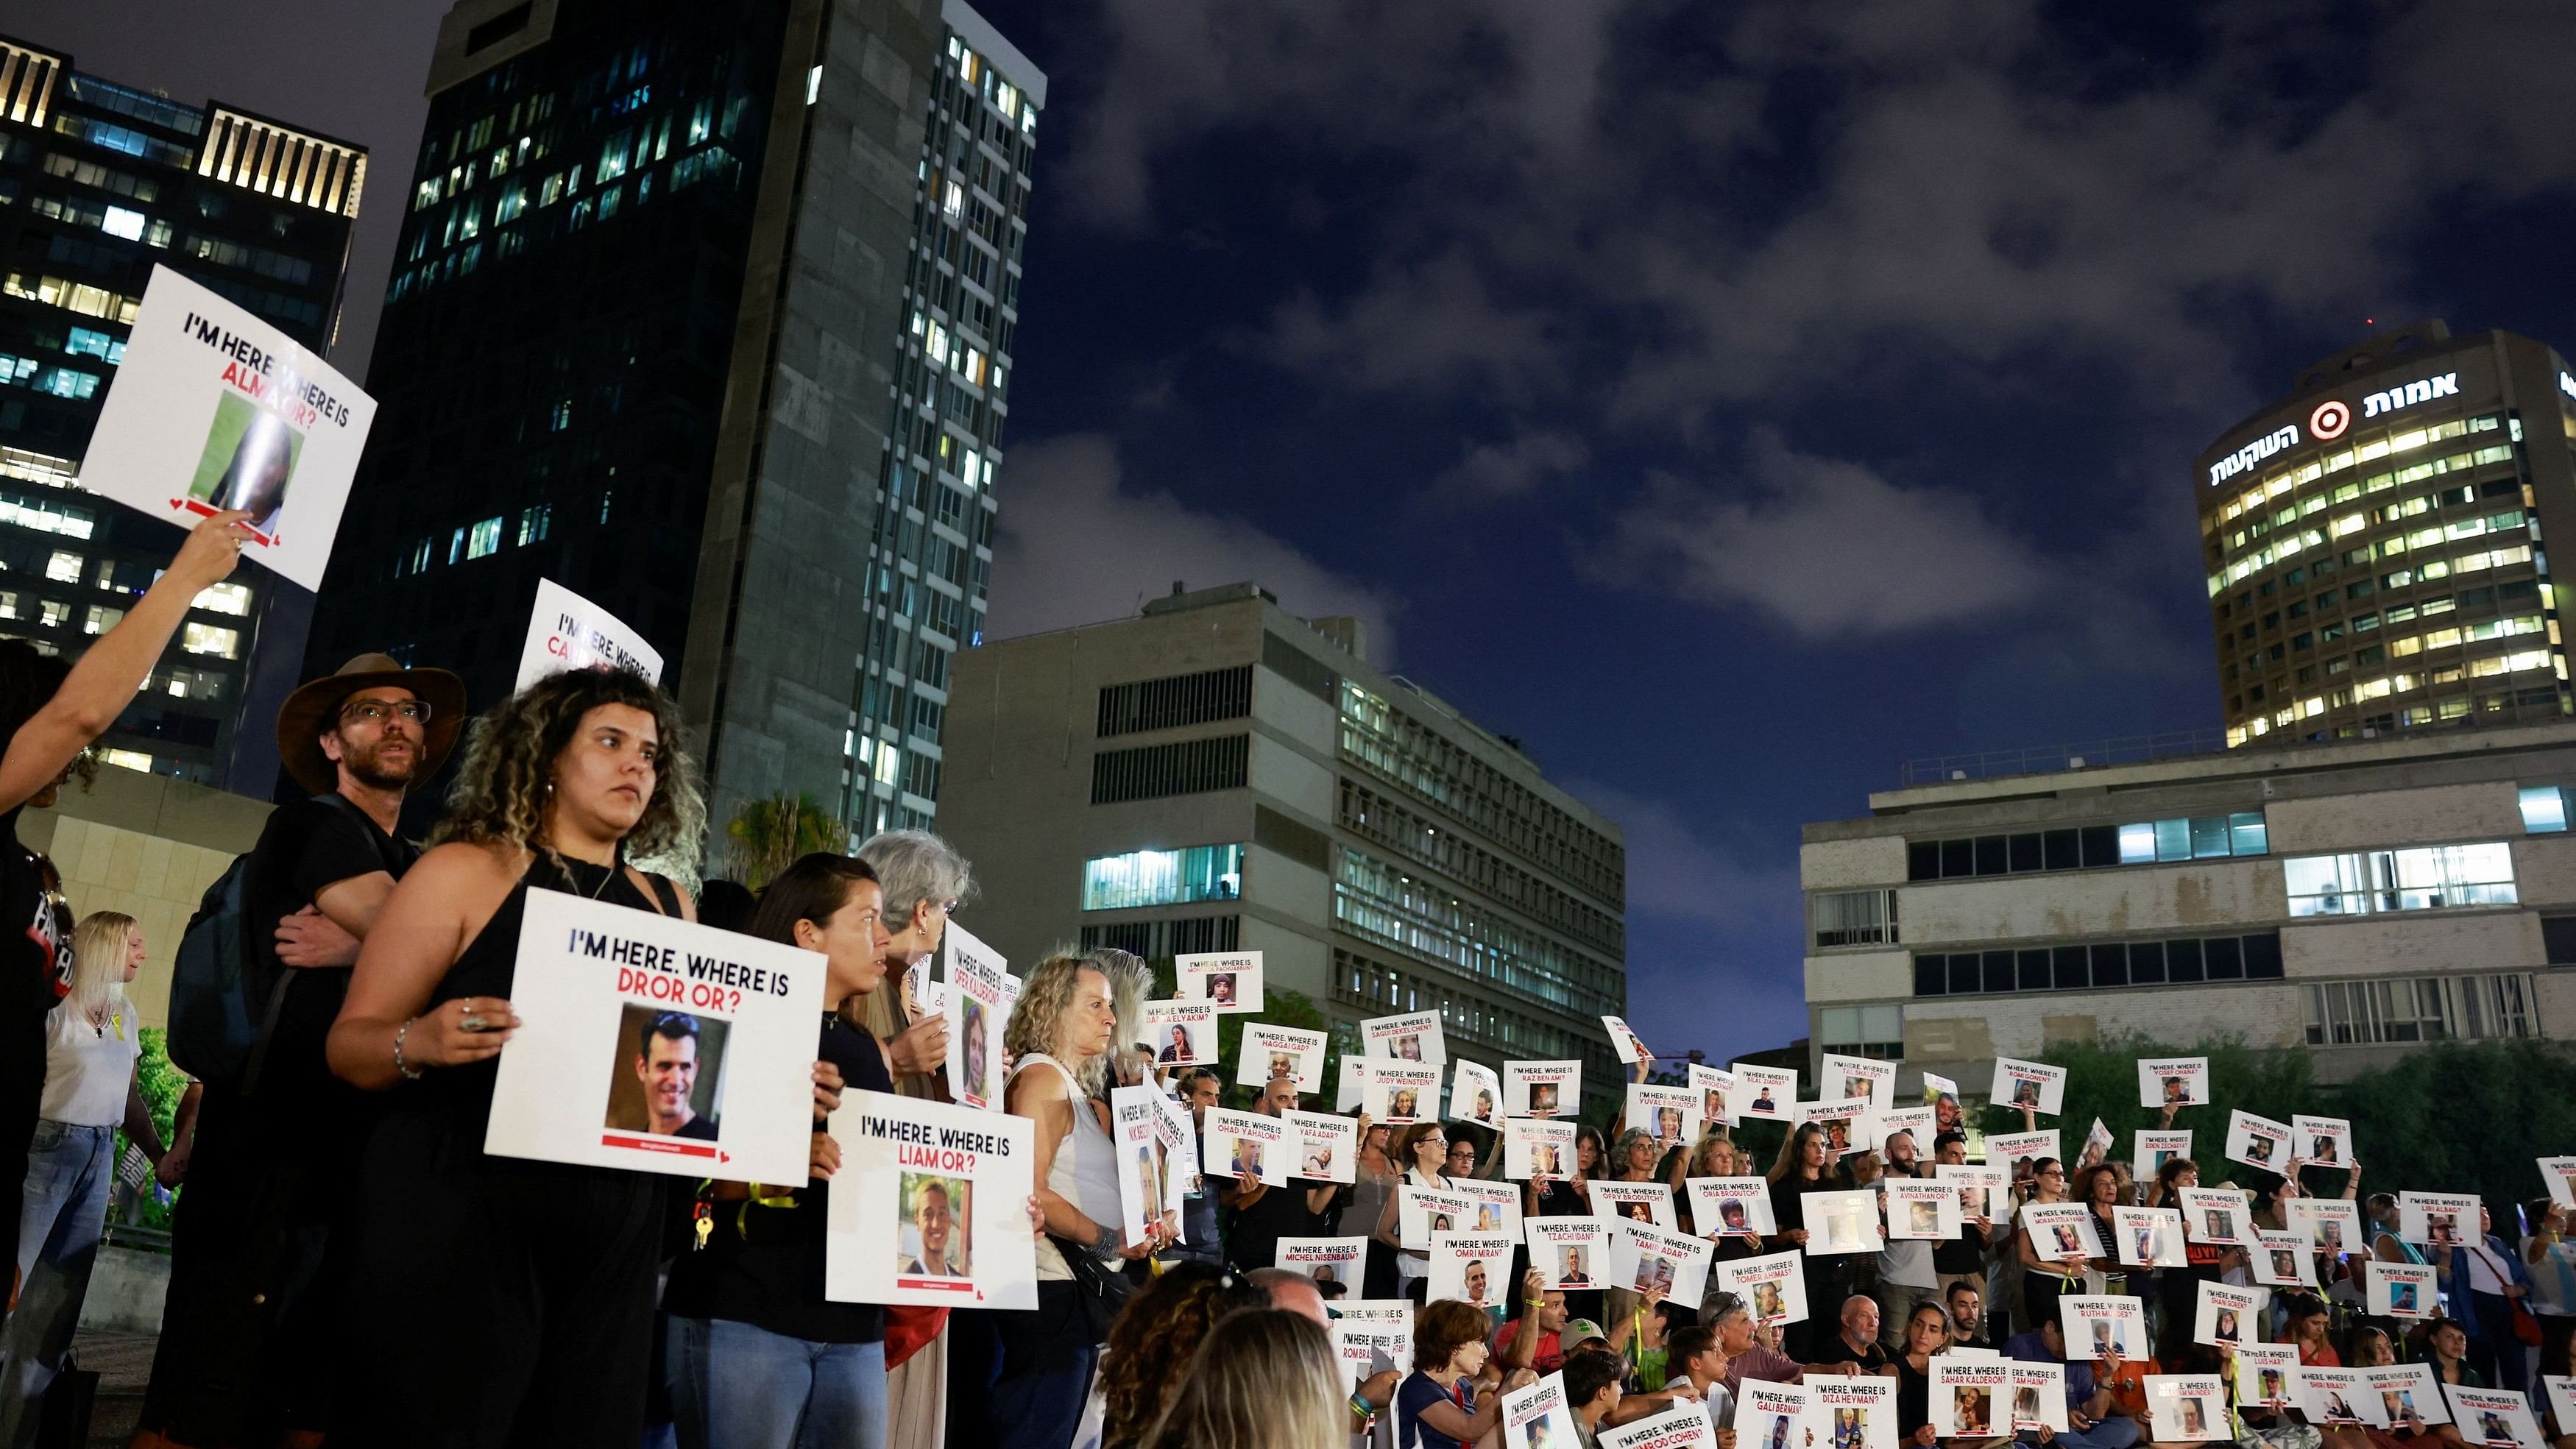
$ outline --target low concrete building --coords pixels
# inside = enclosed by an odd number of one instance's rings
[[[2318,1079],[2336,1082],[2431,1040],[2576,1037],[2576,840],[2567,833],[2576,774],[2576,721],[2427,735],[2392,736],[1930,783],[1871,795],[1869,816],[1807,825],[1800,873],[1809,908],[1805,987],[1815,1050],[1903,1059],[1981,1090],[1995,1055],[2035,1056],[2045,1043],[2139,1032],[2179,1045],[2216,1037],[2315,1049]]]

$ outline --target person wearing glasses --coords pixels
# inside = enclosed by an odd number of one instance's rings
[[[2034,1325],[2059,1319],[2058,1298],[2065,1293],[2079,1292],[2089,1261],[2080,1249],[2070,1254],[2061,1252],[2053,1242],[2045,1248],[2035,1240],[2025,1220],[2017,1235],[2017,1251],[2023,1267],[2023,1291],[2027,1321]],[[2039,1158],[2034,1165],[2030,1204],[2055,1204],[2069,1201],[2068,1175],[2063,1164],[2056,1158]]]
[[[1415,1123],[1405,1127],[1397,1138],[1393,1159],[1404,1168],[1398,1191],[1388,1193],[1371,1236],[1394,1252],[1400,1291],[1407,1297],[1414,1283],[1428,1276],[1428,1250],[1404,1248],[1401,1238],[1401,1186],[1407,1185],[1449,1191],[1448,1140],[1442,1125],[1435,1121]]]
[[[386,655],[369,653],[294,691],[277,715],[277,745],[284,768],[310,795],[274,810],[243,867],[243,925],[256,954],[246,1002],[254,1022],[276,1007],[256,1074],[206,1080],[198,1111],[187,1184],[173,1221],[172,1279],[142,1420],[146,1431],[187,1444],[225,1443],[324,1429],[340,1258],[330,1247],[372,1118],[368,1097],[332,1075],[323,1052],[362,942],[419,850],[396,833],[408,791],[431,777],[453,748],[467,715],[464,683],[448,670],[406,667]],[[306,1281],[316,1290],[281,1291]]]

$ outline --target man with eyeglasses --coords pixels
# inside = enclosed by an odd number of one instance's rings
[[[407,668],[384,654],[366,654],[294,691],[277,716],[277,742],[284,771],[310,795],[275,808],[240,872],[244,978],[238,1003],[261,1036],[239,1076],[204,1081],[172,1243],[172,1278],[138,1443],[212,1444],[263,1441],[326,1429],[339,1263],[331,1246],[370,1120],[370,1103],[328,1071],[323,1048],[363,940],[418,850],[395,833],[406,794],[430,778],[454,745],[467,712],[463,682],[448,670]]]

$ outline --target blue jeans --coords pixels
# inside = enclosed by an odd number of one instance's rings
[[[1067,1449],[1079,1429],[1098,1351],[1075,1283],[1059,1280],[1040,1281],[1037,1310],[954,1310],[950,1317],[949,1441],[999,1449]]]
[[[2140,1427],[2135,1420],[2115,1415],[2098,1421],[2089,1430],[2054,1433],[2052,1444],[2067,1449],[2130,1449],[2141,1441]],[[2036,1433],[2026,1431],[2017,1437],[2022,1444],[2035,1445],[2038,1441]]]
[[[678,1443],[685,1449],[884,1449],[888,1437],[887,1374],[883,1341],[859,1344],[813,1342],[773,1333],[735,1320],[670,1317],[667,1372]]]
[[[30,1145],[15,1260],[24,1280],[19,1303],[0,1331],[0,1449],[19,1449],[33,1442],[41,1401],[73,1339],[98,1250],[113,1173],[115,1128],[83,1126],[40,1120]]]

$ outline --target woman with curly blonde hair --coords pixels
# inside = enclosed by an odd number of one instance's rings
[[[1341,1449],[1351,1441],[1349,1418],[1330,1335],[1318,1324],[1298,1314],[1274,1309],[1258,1309],[1229,1315],[1215,1324],[1190,1362],[1168,1407],[1140,1442],[1149,1449]]]
[[[500,1050],[520,1023],[509,1002],[527,891],[533,886],[693,921],[695,904],[673,881],[628,864],[630,852],[688,860],[703,826],[703,808],[670,699],[635,673],[583,669],[537,681],[475,721],[436,841],[399,883],[365,942],[326,1050],[333,1071],[361,1089],[389,1094],[384,1115],[365,1153],[358,1186],[365,1224],[352,1273],[350,1329],[349,1438],[376,1446],[636,1442],[642,1434],[664,1183],[654,1175],[489,1156],[482,1152]]]

